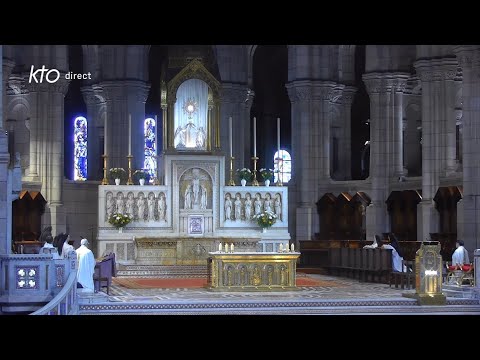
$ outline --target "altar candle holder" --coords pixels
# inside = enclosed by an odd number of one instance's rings
[[[158,177],[158,156],[156,156],[158,155],[154,156],[157,167],[156,165],[156,169],[154,173],[153,181],[153,185],[160,185],[160,181]]]
[[[228,183],[228,186],[235,186],[235,182],[233,176],[233,167],[234,159],[235,159],[232,155],[230,158],[230,179]]]
[[[103,161],[103,178],[101,184],[104,185],[109,185],[109,182],[107,176],[107,160],[108,156],[104,154],[102,155]]]
[[[128,155],[127,157],[128,161],[128,168],[129,176],[127,181],[127,185],[133,185],[132,173],[131,162],[133,157],[132,155]]]
[[[282,174],[283,172],[281,171],[283,167],[283,165],[281,165],[281,161],[283,161],[283,159],[279,157],[278,159],[277,157],[277,163],[278,175],[277,179],[276,186],[283,186],[282,179]]]
[[[259,186],[259,182],[258,182],[256,177],[257,169],[257,162],[259,158],[255,156],[250,159],[252,159],[254,163],[253,176],[252,186]]]

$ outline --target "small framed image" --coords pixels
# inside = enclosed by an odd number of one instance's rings
[[[202,215],[189,215],[188,218],[188,234],[191,235],[203,235],[204,233],[204,216]]]

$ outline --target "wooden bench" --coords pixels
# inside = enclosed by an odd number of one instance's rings
[[[100,291],[102,287],[107,287],[107,293],[109,296],[109,288],[111,285],[112,279],[116,274],[115,253],[112,253],[96,261],[93,280],[94,280],[95,291]]]

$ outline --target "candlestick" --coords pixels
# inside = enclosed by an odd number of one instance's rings
[[[231,243],[230,248],[230,252],[233,253],[234,251],[234,245],[235,244]]]
[[[253,120],[253,132],[254,148],[254,157],[258,156],[256,154],[256,117],[254,117]]]
[[[234,158],[232,155],[230,158],[230,179],[228,183],[229,186],[235,186],[235,183],[233,173],[233,166]]]
[[[132,173],[132,169],[131,165],[133,156],[132,155],[128,155],[127,157],[128,161],[128,170],[129,176],[127,181],[127,185],[133,185]]]
[[[129,114],[128,123],[128,155],[131,155],[131,135],[132,137],[131,130],[131,114]]]
[[[221,252],[222,250],[222,243],[220,242],[219,244],[218,251]]]
[[[103,162],[103,170],[104,174],[101,185],[107,185],[109,184],[107,176],[107,158],[108,156],[104,154],[103,156],[102,154]]]
[[[233,157],[233,140],[232,123],[232,117],[229,117],[229,137],[230,153],[230,157]]]
[[[106,157],[107,153],[107,136],[108,130],[107,115],[107,111],[105,111],[104,131],[104,154]]]
[[[280,118],[277,118],[277,147],[278,153],[280,156]]]
[[[226,242],[224,245],[224,252],[227,253],[228,253],[228,245]]]
[[[291,252],[292,252],[296,251],[294,249],[294,245],[292,242],[290,249],[291,247]]]
[[[257,179],[256,180],[257,166],[257,162],[259,158],[254,156],[252,159],[254,161],[253,178],[252,182],[252,186],[259,186],[259,183]]]

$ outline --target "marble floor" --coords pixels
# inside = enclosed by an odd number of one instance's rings
[[[80,303],[80,314],[475,314],[480,315],[480,303],[478,299],[447,298],[447,306],[419,306],[416,300],[402,296],[402,294],[415,292],[415,290],[404,290],[379,283],[362,283],[357,280],[310,273],[309,277],[320,280],[327,285],[315,287],[302,287],[297,291],[273,292],[212,292],[205,289],[180,288],[174,289],[128,289],[114,284],[110,289],[110,296],[100,293],[87,299],[82,299]]]

